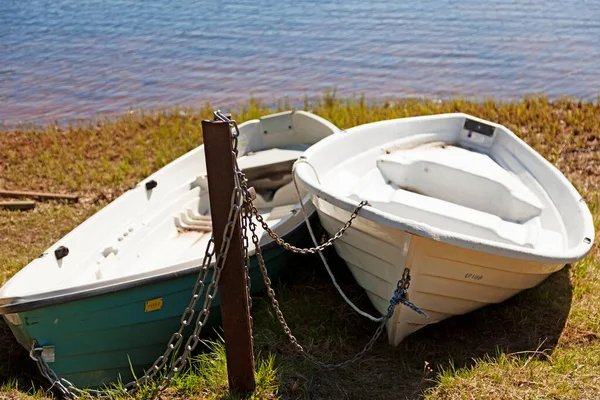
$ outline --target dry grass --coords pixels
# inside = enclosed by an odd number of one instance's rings
[[[268,400],[277,396],[288,399],[321,398],[426,398],[430,399],[513,398],[597,398],[600,392],[600,253],[597,243],[587,258],[556,273],[539,286],[506,301],[424,329],[409,337],[397,348],[390,348],[382,337],[364,360],[343,370],[325,371],[313,366],[294,353],[273,316],[265,298],[254,299],[255,350],[262,355],[275,355],[275,364],[268,364],[262,372],[266,389],[254,397]],[[56,240],[147,175],[201,143],[200,120],[210,116],[211,108],[206,106],[199,109],[125,115],[118,120],[80,127],[48,127],[32,131],[15,131],[0,134],[0,188],[42,190],[81,194],[83,201],[75,205],[56,202],[42,204],[33,213],[0,211],[0,281],[6,280]],[[327,94],[320,102],[305,107],[343,127],[398,117],[460,111],[506,125],[565,173],[587,200],[598,228],[600,217],[600,110],[597,104],[564,99],[551,102],[540,96],[516,102],[403,100],[373,105],[363,99],[341,100]],[[340,361],[357,352],[370,337],[376,327],[357,316],[339,297],[316,258],[309,258],[291,272],[289,281],[277,291],[289,323],[305,348],[327,361]],[[43,392],[27,392],[41,384],[25,353],[19,349],[2,323],[0,354],[0,377],[4,383],[0,398],[41,397]],[[191,371],[167,397],[230,398],[224,389],[224,369],[207,369],[215,379],[201,379],[201,370]],[[328,253],[346,291],[359,305],[372,310],[367,298],[334,253]],[[241,121],[272,112],[254,101],[233,114]],[[205,369],[208,358],[198,364]]]

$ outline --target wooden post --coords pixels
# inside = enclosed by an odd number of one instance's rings
[[[223,323],[229,385],[231,392],[247,395],[255,390],[253,345],[246,273],[244,269],[242,243],[240,223],[234,229],[229,251],[219,282],[220,303]],[[220,249],[225,225],[228,219],[232,192],[234,188],[234,167],[232,153],[232,144],[230,127],[227,123],[219,121],[202,121],[212,222],[216,252]]]

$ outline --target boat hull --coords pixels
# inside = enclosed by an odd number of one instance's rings
[[[409,268],[411,279],[407,298],[429,315],[427,319],[407,307],[399,306],[386,326],[390,344],[396,346],[406,337],[426,325],[438,322],[455,315],[464,314],[491,303],[498,303],[526,289],[536,286],[552,273],[561,269],[564,265],[517,259],[459,247],[379,224],[359,216],[342,237],[335,242],[336,251],[346,263],[360,286],[364,288],[375,308],[384,315],[387,311],[389,302],[405,268]],[[350,213],[337,207],[314,195],[312,200],[316,207],[322,225],[331,236],[336,233],[350,217]]]
[[[142,376],[145,368],[151,365],[157,357],[163,353],[172,334],[179,329],[181,314],[189,303],[191,293],[196,281],[198,270],[173,276],[163,280],[153,281],[123,290],[41,308],[4,315],[6,321],[19,343],[29,350],[34,339],[40,346],[54,346],[54,361],[48,364],[59,376],[68,380],[79,388],[104,386],[120,381],[127,384],[134,376]],[[283,268],[297,261],[297,257],[277,246],[271,246],[262,252],[272,280],[282,277]],[[221,319],[218,294],[212,304],[209,320],[203,331],[203,336],[215,330]],[[265,287],[254,255],[251,259],[250,273],[252,294],[260,291]],[[286,236],[287,240],[298,245],[307,245],[305,225]],[[201,307],[201,300],[196,307]]]

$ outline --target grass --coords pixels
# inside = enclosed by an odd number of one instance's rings
[[[225,346],[221,340],[207,341],[208,351],[195,357],[191,363],[189,373],[179,377],[174,381],[171,393],[195,398],[210,399],[236,399],[235,394],[229,393],[226,363]],[[276,399],[277,377],[278,370],[275,364],[275,354],[270,354],[266,358],[258,357],[255,375],[257,389],[250,399]],[[211,388],[207,392],[206,388]]]
[[[578,399],[596,398],[600,390],[600,251],[596,243],[587,258],[558,272],[538,286],[501,303],[426,328],[409,337],[396,348],[389,347],[386,338],[381,338],[363,360],[343,370],[322,370],[301,359],[286,340],[265,297],[253,299],[255,349],[258,358],[256,399],[371,398],[479,399],[536,398]],[[208,105],[195,109],[178,109],[149,113],[132,112],[114,120],[67,127],[48,126],[0,133],[0,187],[7,189],[42,190],[79,194],[82,200],[78,205],[57,202],[41,203],[31,212],[0,211],[0,282],[4,282],[63,235],[152,172],[201,143],[200,121],[211,116],[212,108]],[[569,99],[550,101],[543,97],[529,97],[517,102],[450,100],[402,100],[372,104],[363,99],[340,99],[327,94],[318,102],[303,106],[344,128],[384,119],[459,111],[504,124],[555,165],[572,181],[589,204],[598,230],[600,217],[600,109],[597,104]],[[290,271],[291,278],[277,290],[281,306],[297,338],[307,350],[328,362],[342,361],[361,349],[373,333],[375,326],[356,315],[339,297],[316,257],[299,260],[302,264]],[[25,352],[16,344],[4,322],[0,326],[0,398],[39,398],[51,396]],[[163,397],[176,398],[236,398],[227,391],[223,346],[218,341],[210,343],[210,350],[196,359],[192,367]],[[331,251],[328,255],[346,293],[364,309],[374,310],[343,264]],[[275,111],[253,100],[233,112],[239,122]]]

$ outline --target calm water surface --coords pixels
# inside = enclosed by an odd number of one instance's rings
[[[1,0],[0,5],[0,123],[9,128],[22,121],[66,120],[121,113],[132,108],[198,104],[207,101],[224,107],[245,101],[252,95],[270,102],[287,96],[292,102],[320,96],[328,89],[335,88],[341,96],[365,95],[374,99],[412,95],[446,96],[455,95],[507,98],[542,92],[553,98],[564,94],[594,100],[600,92],[600,1],[509,0],[489,1],[462,0],[402,1],[364,0],[276,1],[244,0],[233,2],[144,0]]]

